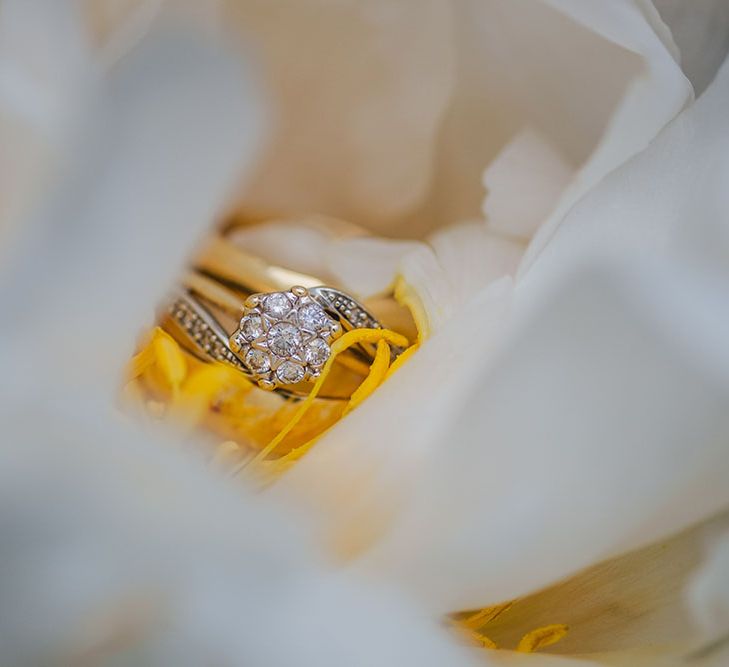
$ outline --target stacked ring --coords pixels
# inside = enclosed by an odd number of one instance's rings
[[[273,265],[236,247],[224,233],[215,237],[203,249],[170,301],[162,321],[163,326],[182,346],[199,359],[224,363],[234,368],[260,387],[294,399],[308,394],[310,383],[317,379],[331,354],[331,344],[345,332],[359,328],[379,329],[384,326],[372,311],[352,296],[337,288],[321,284],[316,278]],[[374,357],[374,348],[363,343],[337,358],[337,370],[320,396],[324,399],[345,400],[358,385]],[[396,357],[402,350],[396,347],[391,353]]]

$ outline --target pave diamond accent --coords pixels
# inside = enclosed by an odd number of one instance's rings
[[[342,333],[341,325],[302,287],[293,287],[290,291],[253,295],[247,299],[239,327],[230,337],[230,346],[237,356],[253,374],[255,380],[264,388],[271,389],[313,379],[319,375],[322,366],[331,355],[330,343]]]
[[[244,364],[232,351],[229,346],[229,342],[225,340],[225,332],[221,331],[212,324],[212,320],[206,322],[207,315],[202,307],[188,297],[181,296],[172,301],[168,309],[169,315],[192,341],[203,351],[217,361],[231,365],[241,370],[245,368]],[[230,344],[235,345],[234,339],[231,337]]]
[[[327,288],[317,288],[318,292],[332,308],[353,328],[381,328],[381,326],[375,317],[370,313],[361,305],[338,290]]]

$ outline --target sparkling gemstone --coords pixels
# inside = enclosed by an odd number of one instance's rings
[[[304,357],[307,363],[311,364],[313,366],[320,366],[326,362],[330,355],[330,347],[325,341],[319,338],[316,338],[308,342],[304,351]]]
[[[287,384],[295,384],[303,380],[305,372],[303,367],[291,361],[285,361],[276,369],[276,374],[280,382]]]
[[[288,357],[294,355],[301,344],[302,340],[301,333],[297,327],[289,323],[283,322],[272,326],[267,335],[267,339],[269,350],[280,357]]]
[[[245,359],[247,365],[253,372],[260,373],[264,373],[270,370],[270,358],[266,352],[252,347],[247,353]]]
[[[290,311],[292,306],[291,302],[285,293],[273,293],[265,297],[263,304],[266,313],[277,318],[282,318]]]
[[[241,320],[240,324],[240,328],[245,338],[250,341],[262,335],[264,331],[262,318],[258,315],[248,315]]]
[[[311,331],[316,331],[325,327],[329,324],[330,319],[322,308],[318,305],[314,303],[310,303],[299,307],[297,316],[299,324],[304,328]]]

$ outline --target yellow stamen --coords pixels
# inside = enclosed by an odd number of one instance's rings
[[[554,644],[559,641],[567,634],[569,629],[567,625],[561,624],[555,624],[538,628],[527,633],[521,640],[518,645],[516,651],[524,653],[531,653]]]
[[[497,644],[484,633],[485,628],[513,606],[515,600],[487,607],[474,611],[460,613],[451,616],[450,620],[457,630],[470,640],[487,648],[497,648]],[[554,644],[562,639],[568,633],[568,626],[560,624],[555,624],[534,629],[523,636],[515,651],[526,653],[531,653]]]
[[[156,327],[138,353],[132,357],[127,366],[126,376],[130,382],[140,377],[155,361],[156,353],[151,343],[151,341],[158,330],[162,330]]]
[[[468,628],[475,629],[485,625],[494,620],[511,607],[515,603],[512,601],[501,604],[483,608],[458,620],[458,623]]]
[[[384,340],[380,340],[377,344],[376,353],[368,374],[366,378],[352,394],[348,403],[344,411],[344,416],[363,402],[367,397],[371,395],[384,380],[390,366],[390,358],[391,354],[389,344]]]
[[[172,392],[173,399],[179,395],[180,387],[187,374],[187,364],[184,356],[178,344],[165,332],[158,328],[155,330],[152,342],[152,347],[156,357],[156,362],[163,376],[169,384]]]
[[[281,430],[276,437],[251,460],[251,464],[256,464],[266,459],[301,420],[310,408],[322,387],[328,375],[337,356],[349,348],[357,344],[364,343],[374,344],[383,341],[387,344],[406,347],[408,343],[407,339],[395,332],[384,329],[355,329],[345,334],[331,345],[331,354],[314,386],[308,396],[301,404],[291,419]]]
[[[200,422],[208,411],[213,400],[223,387],[233,384],[236,380],[236,372],[232,369],[221,364],[208,364],[197,369],[189,375],[177,397],[176,401],[174,395],[171,404],[174,416],[179,424],[191,428]]]
[[[465,630],[464,633],[467,639],[468,639],[477,645],[483,648],[494,650],[498,648],[497,644],[487,636],[480,633],[476,631],[470,630]]]

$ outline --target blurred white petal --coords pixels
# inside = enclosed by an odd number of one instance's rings
[[[680,52],[682,68],[692,83],[697,95],[702,93],[709,84],[729,51],[729,4],[724,0],[653,0],[661,16],[671,30]]]
[[[528,240],[556,205],[563,191],[571,181],[573,170],[555,148],[545,141],[539,133],[529,128],[519,133],[498,155],[484,173],[483,184],[487,192],[483,207],[484,216],[490,228]]]
[[[0,232],[3,236],[3,253],[9,246],[17,224],[28,213],[65,149],[74,130],[78,106],[95,78],[95,67],[90,59],[88,45],[73,4],[54,2],[50,0],[9,0],[0,6],[0,150]]]
[[[729,118],[725,112],[729,102],[729,62],[723,68],[712,86],[692,107],[681,114],[646,151],[609,176],[571,210],[538,260],[525,273],[522,291],[525,299],[531,295],[538,302],[540,285],[549,284],[577,266],[605,257],[638,259],[657,255],[685,260],[692,255],[698,264],[706,264],[709,259],[721,267],[729,256],[729,234],[724,221],[729,202],[728,191],[724,184],[729,176]]]
[[[513,138],[528,127],[538,131],[572,169],[576,179],[561,205],[565,208],[606,173],[643,148],[690,98],[691,90],[662,35],[656,34],[654,19],[631,0],[612,2],[574,0],[534,2],[501,1],[489,3],[473,2],[459,3],[456,15],[456,40],[460,57],[457,83],[450,108],[444,121],[430,206],[422,209],[417,220],[422,224],[422,215],[432,215],[431,225],[477,215],[483,194],[480,185],[482,171]],[[525,170],[522,188],[527,191],[533,181],[530,169]],[[509,188],[518,187],[519,180],[512,178]],[[532,229],[544,221],[540,219],[531,222]]]
[[[58,363],[70,377],[79,378],[85,372],[104,377],[108,388],[118,383],[117,372],[142,325],[148,321],[199,234],[208,226],[223,206],[243,163],[250,160],[259,128],[257,103],[238,63],[227,54],[190,36],[171,34],[145,40],[89,93],[82,118],[84,130],[69,147],[71,158],[57,174],[50,195],[40,202],[37,224],[26,230],[25,244],[14,251],[13,262],[6,266],[4,301],[9,323],[5,334],[15,333],[16,345],[34,348],[34,363],[48,368]],[[95,366],[83,366],[90,353],[95,357]],[[23,357],[13,348],[4,351],[19,360]],[[51,325],[53,345],[47,344]]]
[[[2,403],[4,432],[0,478],[2,542],[0,546],[0,637],[3,665],[74,664],[92,656],[110,663],[156,665],[244,664],[289,667],[293,664],[312,665],[474,665],[476,660],[435,622],[391,590],[332,572],[297,530],[291,508],[287,519],[255,496],[242,492],[204,469],[202,462],[175,452],[170,442],[161,444],[110,414],[107,400],[77,394],[72,400],[86,402],[81,416],[66,412],[65,406]]]
[[[572,0],[547,0],[553,5],[570,12],[574,19],[584,25],[589,25],[613,45],[619,45],[633,56],[631,68],[636,78],[626,88],[589,159],[580,170],[571,186],[566,190],[557,208],[541,226],[525,256],[523,266],[528,268],[554,235],[566,213],[578,199],[598,183],[605,175],[645,148],[655,136],[692,98],[692,88],[680,69],[666,43],[666,36],[655,30],[662,25],[654,9],[646,4],[623,0],[611,3],[603,3],[598,0],[583,2]],[[594,68],[590,68],[592,80],[586,89],[592,94],[595,80],[601,80],[600,90],[604,89],[604,80]],[[562,143],[552,141],[556,145],[562,147]]]
[[[729,640],[729,532],[725,532],[712,546],[706,562],[698,573],[689,591],[689,600],[694,617],[706,643]]]
[[[288,217],[316,212],[347,218],[398,236],[423,236],[435,227],[478,216],[482,197],[481,174],[499,152],[524,128],[532,127],[560,152],[572,172],[585,167],[575,191],[581,192],[606,172],[642,148],[690,97],[690,88],[675,60],[669,33],[655,12],[632,0],[609,4],[555,1],[468,3],[429,2],[325,3],[312,0],[292,4],[224,3],[216,20],[250,40],[263,73],[262,79],[273,103],[273,134],[253,181],[247,184],[241,199],[248,208]]]
[[[0,301],[7,320],[2,333],[0,511],[3,538],[0,548],[0,640],[3,665],[69,664],[98,659],[134,664],[373,665],[471,665],[474,657],[434,620],[388,588],[333,572],[295,526],[296,517],[283,518],[265,503],[206,471],[203,462],[174,451],[172,444],[130,425],[113,410],[114,371],[124,360],[135,333],[179,266],[199,231],[225,202],[226,188],[249,153],[257,128],[253,98],[234,61],[194,38],[151,34],[83,99],[86,134],[75,138],[76,160],[55,178],[53,192],[23,229],[23,240],[5,271]]]
[[[244,202],[255,209],[290,215],[318,212],[362,222],[385,224],[415,207],[425,194],[431,176],[436,134],[452,88],[454,55],[451,33],[451,8],[445,0],[371,0],[365,3],[346,1],[297,0],[277,3],[227,2],[227,22],[251,38],[264,73],[266,85],[275,106],[273,136],[253,181],[247,183]]]
[[[421,328],[427,334],[440,328],[463,309],[474,307],[468,302],[491,284],[501,279],[513,277],[524,248],[519,242],[506,238],[490,230],[481,223],[466,223],[446,228],[434,234],[428,239],[430,247],[424,246],[405,255],[399,264],[399,273],[420,299],[427,321]],[[493,325],[488,322],[487,329]]]
[[[452,304],[456,310],[494,281],[514,274],[523,250],[523,245],[500,235],[478,223],[468,223],[450,227],[437,232],[427,239],[448,279]]]
[[[403,258],[410,253],[425,247],[423,242],[385,239],[380,237],[367,237],[363,238],[343,240],[331,246],[328,251],[328,264],[336,277],[336,283],[363,297],[379,294],[391,289],[400,269]]]

